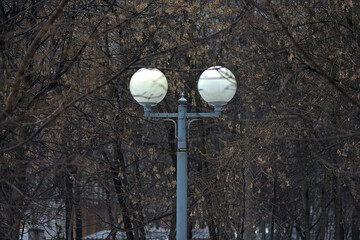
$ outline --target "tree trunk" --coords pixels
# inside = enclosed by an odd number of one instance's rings
[[[324,181],[323,186],[321,193],[321,209],[320,224],[319,228],[320,234],[319,239],[321,240],[325,240],[326,226],[326,222],[327,212],[326,208],[327,196],[326,192],[327,193],[329,185],[329,174],[327,169],[325,169],[324,177]]]
[[[304,214],[304,220],[305,234],[305,238],[306,240],[310,240],[310,210],[309,197],[308,180],[307,171],[303,173],[305,173],[305,178],[303,179],[302,192],[302,199]]]
[[[270,240],[274,240],[275,238],[275,231],[274,233],[275,227],[275,222],[276,208],[277,190],[277,178],[275,175],[273,185],[273,191],[272,208],[271,222],[270,233]]]
[[[260,229],[261,239],[262,240],[266,240],[266,222],[263,220],[261,223]]]
[[[299,161],[301,162],[302,178],[301,192],[303,211],[303,219],[304,236],[305,240],[310,240],[310,210],[309,189],[309,160],[306,155],[307,155],[306,148],[307,150],[306,141],[300,139],[297,141],[298,157]],[[301,136],[298,137],[301,138]]]
[[[243,210],[244,216],[243,214],[244,220],[243,218],[244,224],[243,228],[244,234],[244,239],[254,239],[255,237],[255,233],[254,226],[252,221],[253,213],[253,194],[252,189],[247,188],[252,182],[253,177],[252,174],[251,167],[249,163],[251,158],[246,153],[244,157],[245,161],[243,169],[244,175],[244,190],[243,188],[244,193]]]
[[[359,239],[360,239],[360,223],[358,211],[355,211],[353,214],[351,224],[351,232],[352,240]]]
[[[175,215],[176,211],[176,202],[174,199],[171,204],[172,204],[172,208],[173,214],[171,216],[170,225],[170,229],[169,240],[175,240],[176,238],[176,213]]]
[[[75,211],[76,223],[75,228],[76,240],[82,240],[82,212],[80,198],[81,200],[81,195],[79,183],[80,183],[80,174],[77,174],[77,177],[75,185],[75,201],[74,205]]]
[[[141,186],[139,162],[137,161],[136,160],[135,167],[136,184],[137,194],[137,199],[136,208],[138,213],[137,216],[136,224],[137,226],[137,236],[139,240],[145,240],[144,218],[143,215],[143,205],[140,193]]]
[[[188,239],[192,239],[192,231],[193,225],[192,221],[188,221],[187,232],[188,230],[187,237]],[[190,213],[188,213],[188,220],[190,217]]]
[[[125,194],[124,190],[122,186],[122,181],[119,180],[117,176],[117,170],[115,175],[114,171],[113,174],[113,179],[118,198],[118,201],[121,209],[124,225],[125,230],[126,232],[127,240],[134,240],[134,236],[132,230],[132,222],[131,220],[129,208],[128,208]]]
[[[69,171],[66,171],[66,184],[66,190],[65,209],[65,219],[66,235],[66,239],[68,240],[72,240],[73,238],[73,201],[74,203],[73,194],[73,179]]]
[[[344,232],[343,225],[342,220],[343,222],[342,215],[342,208],[341,189],[341,178],[338,174],[338,176],[335,176],[336,185],[335,198],[335,230],[336,240],[344,240]]]
[[[127,240],[134,240],[134,235],[132,229],[133,229],[132,222],[130,214],[128,199],[126,195],[125,186],[127,185],[126,181],[125,164],[125,160],[121,148],[121,144],[119,139],[116,140],[118,141],[114,143],[114,161],[111,167],[112,177],[117,195],[123,218],[124,225],[126,233]]]
[[[243,181],[242,186],[242,197],[241,202],[242,208],[241,206],[242,216],[240,236],[240,239],[243,240],[244,240],[245,230],[245,226],[246,208],[246,183],[245,172],[245,168],[241,167]]]
[[[76,208],[76,229],[75,227],[76,240],[82,240],[82,213],[81,206],[77,205]]]
[[[109,219],[111,230],[109,236],[108,235],[107,239],[116,240],[116,232],[117,232],[115,227],[114,226],[114,225],[116,222],[114,218],[113,213],[111,202],[110,192],[108,187],[105,187],[104,189],[106,194],[106,198],[105,200],[106,204],[107,212]]]
[[[177,167],[176,169],[177,163],[177,156],[176,151],[177,145],[175,139],[175,132],[174,128],[169,128],[167,129],[168,133],[168,137],[169,147],[170,151],[169,154],[172,160],[172,165],[175,169],[175,172],[173,176],[172,181],[176,180],[177,172]],[[174,197],[171,202],[171,208],[173,213],[171,216],[170,225],[170,229],[169,240],[175,240],[176,238],[176,198]],[[167,109],[167,112],[170,112],[170,109]],[[174,191],[175,193],[176,189],[174,186]]]
[[[25,156],[25,151],[23,148],[19,148],[14,152],[14,156],[10,159],[6,159],[4,154],[1,155],[0,164],[0,239],[11,240],[18,240],[21,222],[24,220],[25,205],[24,207],[24,192],[28,186],[27,180],[27,174],[28,162],[20,156]],[[29,134],[26,128],[21,128],[18,133],[19,142],[26,138]]]
[[[219,239],[219,230],[217,233],[216,228],[216,223],[214,219],[215,214],[216,214],[213,210],[212,198],[213,198],[212,190],[210,188],[206,193],[204,197],[205,199],[205,205],[204,203],[206,214],[206,222],[208,225],[209,229],[210,239],[215,240]],[[212,177],[209,173],[209,165],[205,157],[203,157],[207,154],[206,141],[206,131],[205,126],[203,122],[201,122],[200,134],[201,140],[200,146],[200,150],[202,153],[200,158],[201,160],[201,165],[200,169],[201,173],[201,179],[202,177],[204,183],[208,183],[212,181]]]
[[[358,190],[358,182],[353,179],[350,179],[350,191],[353,201],[353,206],[354,208],[352,216],[351,225],[351,235],[353,240],[356,239],[360,239],[360,196]]]
[[[11,204],[13,203],[9,202],[9,206],[5,206],[0,208],[1,209],[0,228],[0,239],[9,240],[17,240],[19,239],[19,235],[21,220],[21,213],[18,208],[17,210],[16,204]],[[1,187],[3,191],[3,189],[5,188]]]

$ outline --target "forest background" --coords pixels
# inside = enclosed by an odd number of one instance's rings
[[[182,91],[191,104],[188,110],[194,112],[213,111],[201,99],[196,89],[198,76],[208,67],[219,65],[229,68],[237,78],[238,88],[234,99],[225,107],[221,118],[195,122],[190,128],[189,147],[189,228],[208,227],[212,239],[244,239],[288,237],[295,231],[298,239],[359,239],[360,209],[360,2],[349,0],[277,1],[245,0],[176,1],[168,0],[133,1],[121,0],[1,0],[0,8],[0,239],[19,239],[20,227],[34,224],[45,224],[48,219],[63,217],[66,239],[83,239],[82,227],[87,223],[81,216],[94,201],[105,206],[107,217],[102,219],[108,229],[126,232],[127,239],[145,239],[145,226],[155,223],[168,226],[171,240],[175,235],[176,146],[173,127],[167,122],[150,121],[143,117],[143,110],[130,95],[128,85],[132,74],[141,67],[156,67],[166,75],[169,85],[167,96],[154,110],[175,112]],[[62,238],[59,231],[54,238]],[[122,224],[116,224],[120,215]]]

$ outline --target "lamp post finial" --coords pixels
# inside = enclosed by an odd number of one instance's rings
[[[184,93],[182,91],[181,97],[178,101],[179,104],[183,104],[183,105],[188,103],[188,102],[185,97]]]

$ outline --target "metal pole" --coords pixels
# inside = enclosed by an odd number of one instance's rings
[[[182,97],[179,99],[178,114],[178,135],[177,158],[177,199],[176,224],[176,240],[187,240],[187,151],[186,136],[187,128],[186,130],[187,116],[187,101],[182,93]]]
[[[178,109],[178,113],[152,113],[151,108],[152,104],[144,105],[145,111],[145,116],[152,118],[165,118],[169,120],[169,118],[177,118],[177,129],[175,123],[175,128],[177,132],[177,183],[176,226],[176,240],[187,240],[187,160],[187,132],[188,134],[187,125],[187,119],[194,118],[203,118],[218,117],[221,113],[221,107],[215,107],[216,111],[213,113],[187,113],[187,105],[188,103],[183,93],[178,101],[179,104]],[[193,121],[197,119],[193,119],[189,124]],[[174,122],[174,120],[170,120]]]

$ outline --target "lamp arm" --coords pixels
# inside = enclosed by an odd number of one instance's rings
[[[177,122],[174,120],[170,118],[166,118],[166,119],[163,120],[166,121],[170,121],[174,123],[175,133],[175,137],[177,137],[178,133],[177,126]]]

